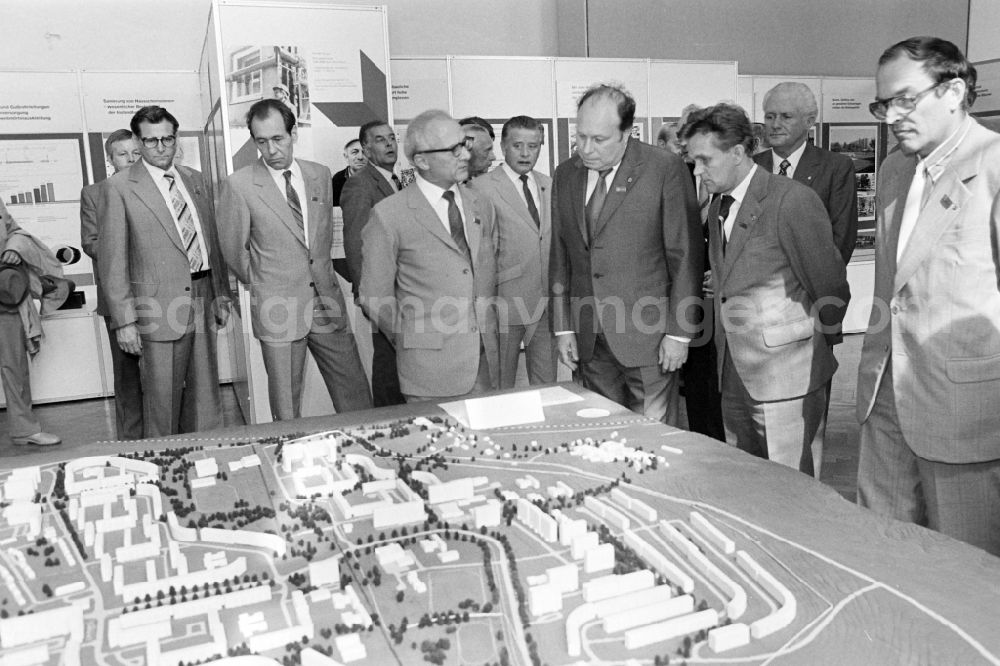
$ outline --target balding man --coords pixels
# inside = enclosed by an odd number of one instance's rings
[[[830,218],[835,243],[846,267],[853,252],[857,233],[858,220],[855,172],[853,162],[849,157],[816,147],[807,141],[809,129],[814,125],[818,114],[817,102],[811,90],[805,84],[794,82],[781,82],[766,93],[763,104],[765,115],[765,137],[770,148],[753,156],[754,161],[773,174],[790,177],[812,188],[819,196]]]
[[[360,302],[368,317],[393,341],[396,351],[400,386],[407,401],[451,399],[496,388],[499,375],[497,320],[493,302],[497,294],[496,219],[493,205],[485,197],[459,184],[469,179],[469,141],[459,124],[444,111],[432,110],[422,113],[409,124],[404,147],[406,156],[415,169],[416,183],[376,204],[362,232],[363,251]]]
[[[488,171],[494,158],[494,147],[495,133],[490,123],[477,115],[461,119],[459,123],[469,143],[470,159],[469,157],[469,181]]]

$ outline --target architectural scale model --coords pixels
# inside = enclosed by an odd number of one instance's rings
[[[211,441],[140,453],[102,455],[1,471],[2,511],[0,541],[0,664],[132,665],[229,664],[576,664],[761,663],[782,655],[792,663],[849,663],[865,649],[844,644],[846,627],[863,626],[885,611],[917,632],[934,625],[934,640],[922,658],[967,663],[997,658],[968,635],[899,595],[881,594],[876,581],[699,499],[696,486],[673,487],[672,475],[686,465],[686,454],[659,430],[635,443],[610,420],[554,427],[541,424],[482,433],[466,430],[442,414],[254,442]]]

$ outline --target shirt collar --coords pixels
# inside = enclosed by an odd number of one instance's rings
[[[741,204],[746,195],[753,176],[758,166],[754,163],[751,169],[741,182],[734,187],[732,191],[728,193],[738,204]]]
[[[287,169],[279,170],[274,169],[263,160],[261,160],[266,169],[268,170],[272,177],[276,180],[283,178],[284,171],[289,170],[291,171],[293,178],[302,179],[302,174],[301,169],[297,161],[293,159],[291,164]]]
[[[786,158],[783,158],[776,153],[772,147],[772,152],[773,164],[779,165],[781,161],[787,159],[790,164],[793,171],[795,170],[804,153],[808,141],[804,141],[801,145]]]
[[[520,180],[521,176],[516,172],[505,162],[501,164],[501,168],[511,181],[516,185],[520,185]],[[526,174],[528,182],[534,183],[535,181],[532,171],[530,171]]]
[[[446,190],[437,185],[430,182],[420,176],[419,172],[415,171],[415,182],[417,186],[427,199],[433,205],[443,198],[444,191],[454,191],[458,196],[458,188],[457,184],[452,186]]]
[[[154,180],[161,179],[165,174],[169,174],[175,177],[177,176],[176,166],[172,163],[169,169],[164,170],[156,166],[151,164],[144,159],[141,159],[142,164],[146,167],[147,171]]]
[[[392,182],[394,174],[393,172],[375,164],[370,165],[378,171],[387,181]]]

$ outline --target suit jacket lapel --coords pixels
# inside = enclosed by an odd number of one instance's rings
[[[302,230],[294,219],[291,210],[283,193],[279,190],[272,177],[270,172],[261,159],[254,165],[253,182],[262,201],[274,212],[277,217],[288,229],[297,240],[305,246],[306,243]],[[307,193],[299,193],[301,198]]]
[[[160,190],[154,182],[145,165],[140,161],[130,167],[129,178],[133,185],[133,190],[139,200],[150,209],[154,216],[162,226],[167,235],[180,251],[186,253],[185,247],[182,242],[172,215]]]
[[[590,243],[585,211],[586,205],[586,201],[588,170],[583,164],[580,159],[576,156],[574,164],[576,168],[572,175],[572,189],[571,196],[575,204],[578,228],[585,246],[589,247]]]
[[[541,222],[541,229],[543,233],[549,233],[551,226],[551,186],[543,184],[540,172],[534,172],[535,177],[539,192],[539,215]]]
[[[817,174],[819,163],[816,157],[816,150],[812,145],[807,144],[799,162],[795,169],[793,176],[795,181],[796,180],[812,188],[812,183]]]
[[[396,192],[394,188],[374,166],[368,165],[366,168],[367,175],[371,178],[377,190],[385,197],[390,196]]]
[[[408,204],[417,222],[447,245],[458,252],[458,248],[450,234],[445,228],[437,214],[418,187],[414,186],[403,190],[408,193]]]
[[[911,158],[904,162],[904,166],[897,170],[896,178],[897,182],[894,187],[897,197],[887,203],[882,211],[883,239],[885,245],[884,253],[880,253],[882,258],[890,263],[891,275],[897,275],[897,255],[899,239],[899,231],[906,198],[914,173],[917,158]],[[884,190],[889,186],[888,182],[880,185]]]
[[[321,216],[322,190],[324,186],[317,174],[308,164],[298,161],[303,177],[305,192],[301,195],[303,199],[303,205],[307,205],[309,247],[315,247],[316,237],[322,216]]]
[[[762,203],[767,194],[767,180],[771,175],[759,169],[752,178],[744,199],[740,205],[726,246],[721,281],[724,282],[743,249],[763,209]]]
[[[501,167],[498,167],[491,172],[489,177],[493,178],[496,184],[497,189],[502,199],[505,200],[512,209],[518,212],[518,218],[530,229],[534,232],[538,231],[527,207],[526,203],[517,189],[518,186],[513,183]],[[536,202],[536,207],[540,206],[540,202]],[[541,218],[541,211],[539,207],[539,213]]]
[[[463,210],[465,221],[465,230],[473,264],[475,266],[479,251],[481,241],[482,231],[481,221],[473,204],[473,196],[468,188],[463,188],[462,197]]]
[[[627,195],[643,165],[638,151],[634,149],[634,140],[630,138],[619,168],[612,182],[608,184],[608,192],[599,217],[595,225],[594,236],[598,236]]]
[[[978,170],[978,165],[952,162],[952,166],[946,168],[926,198],[926,203],[921,211],[895,271],[894,290],[897,291],[906,283],[929,252],[933,250],[941,236],[957,219],[970,194],[964,182],[975,176]],[[898,225],[894,236],[898,245]],[[896,248],[892,249],[892,257],[896,256]],[[931,184],[928,179],[924,187]],[[960,159],[956,155],[954,160]]]

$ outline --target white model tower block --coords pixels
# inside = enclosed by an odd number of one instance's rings
[[[198,477],[201,478],[215,476],[218,472],[218,465],[215,458],[206,458],[195,461],[195,471]]]
[[[614,569],[614,546],[608,542],[587,550],[584,556],[584,572],[588,574]]]
[[[352,633],[336,637],[334,641],[343,662],[349,663],[367,658],[367,652],[361,640],[360,634]]]
[[[692,613],[694,609],[694,598],[690,595],[683,595],[648,606],[633,607],[623,611],[605,616],[603,624],[604,631],[609,634],[616,633],[654,622],[660,621]]]
[[[471,477],[467,477],[433,485],[427,487],[428,495],[428,501],[432,504],[453,501],[458,501],[472,498],[474,494],[474,479]]]
[[[571,554],[574,560],[583,560],[586,552],[598,546],[599,538],[597,532],[587,532],[572,539],[571,546]]]
[[[485,504],[473,508],[472,513],[476,529],[483,527],[488,527],[499,526],[502,520],[502,503],[495,499],[487,499]]]
[[[585,519],[571,519],[563,515],[558,521],[559,527],[559,541],[564,546],[570,546],[574,538],[587,533],[587,523]]]
[[[376,508],[372,515],[373,527],[377,529],[406,525],[423,522],[426,518],[426,514],[423,501],[416,500],[407,502],[396,503]]]
[[[750,631],[748,625],[741,623],[736,623],[713,629],[708,633],[708,645],[710,650],[715,653],[719,653],[747,645],[750,641]]]
[[[706,539],[726,555],[733,555],[735,551],[735,545],[733,540],[724,535],[719,529],[698,512],[692,511],[690,514],[690,521],[693,528]]]
[[[565,565],[549,568],[546,573],[548,581],[557,587],[560,593],[563,594],[574,592],[579,589],[579,567],[575,564],[571,563]]]
[[[625,633],[625,648],[630,650],[665,641],[713,627],[718,624],[718,612],[712,608],[707,610],[682,616],[630,630]]]
[[[593,579],[583,584],[583,597],[587,604],[618,596],[654,587],[655,583],[655,577],[652,571],[646,570],[641,570],[625,574],[614,574]]]
[[[562,596],[557,586],[553,582],[533,586],[529,588],[529,609],[534,617],[560,611],[562,608]]]

